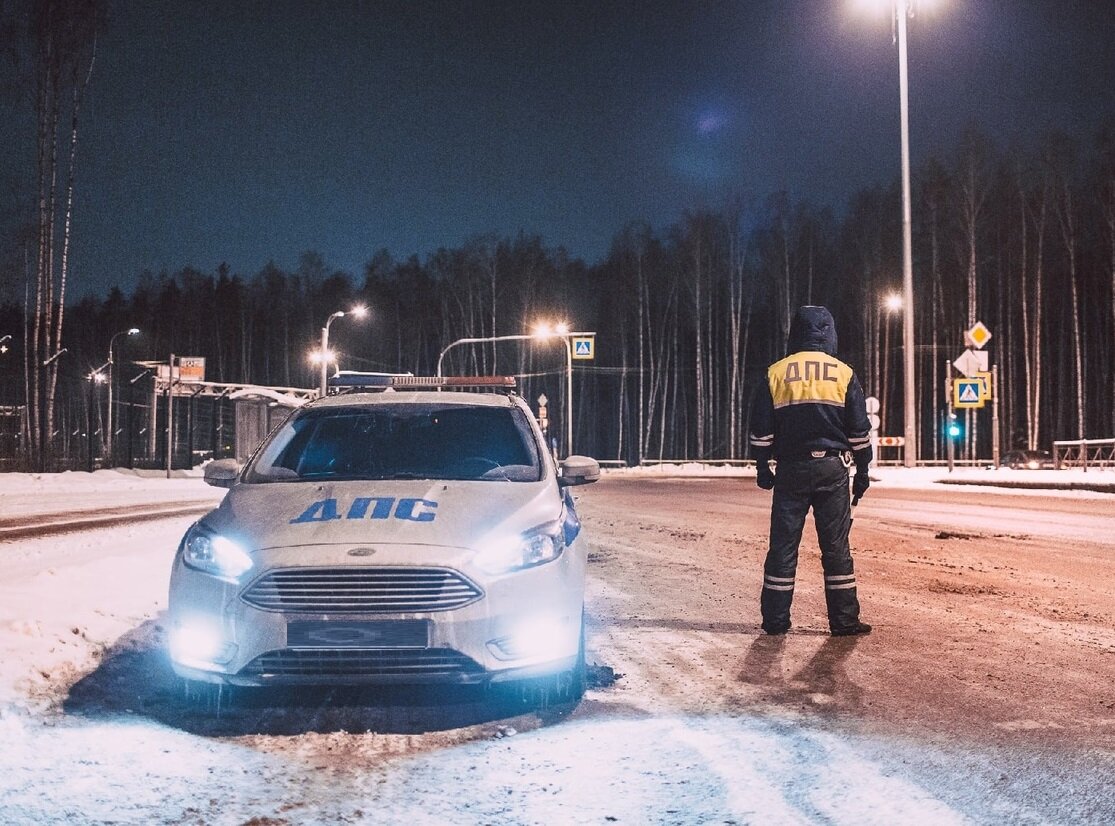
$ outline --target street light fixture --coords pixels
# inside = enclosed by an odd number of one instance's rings
[[[329,327],[334,320],[349,315],[359,319],[364,318],[368,312],[367,307],[363,305],[356,305],[348,311],[337,311],[329,316],[321,331],[321,345],[316,358],[311,353],[311,361],[320,362],[320,378],[319,391],[320,397],[324,397],[327,392],[328,365],[335,355],[329,348]]]

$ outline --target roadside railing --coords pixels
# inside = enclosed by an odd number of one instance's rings
[[[753,459],[696,459],[692,458],[682,459],[653,459],[645,458],[640,461],[640,466],[675,465],[696,463],[699,464],[717,466],[735,466],[742,467],[753,466],[755,463]]]
[[[1090,439],[1053,441],[1054,465],[1055,469],[1080,467],[1086,471],[1089,467],[1102,469],[1115,468],[1115,439]]]

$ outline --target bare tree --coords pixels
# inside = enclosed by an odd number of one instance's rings
[[[37,128],[37,251],[35,275],[34,321],[25,357],[32,360],[30,399],[32,440],[41,465],[46,461],[54,419],[54,406],[65,313],[65,301],[73,220],[73,198],[77,165],[78,131],[82,100],[94,66],[98,32],[105,16],[100,0],[40,0],[33,5],[30,23],[34,49],[35,101]],[[61,163],[58,156],[60,123],[64,106],[69,109],[65,137],[67,144],[65,161]]]
[[[1076,409],[1076,438],[1081,439],[1085,438],[1086,375],[1082,355],[1082,332],[1078,278],[1078,221],[1073,179],[1076,161],[1076,149],[1074,144],[1063,135],[1053,135],[1046,151],[1046,160],[1051,168],[1055,193],[1053,201],[1065,254],[1070,292],[1070,314],[1071,318]]]

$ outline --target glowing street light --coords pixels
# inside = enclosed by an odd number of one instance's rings
[[[337,311],[330,315],[321,331],[321,343],[320,348],[315,355],[311,353],[311,362],[320,364],[320,380],[319,389],[320,397],[324,397],[327,392],[327,377],[328,365],[335,360],[335,353],[330,350],[328,341],[329,337],[329,327],[334,320],[349,315],[362,320],[368,313],[367,307],[363,305],[356,305],[348,311]]]

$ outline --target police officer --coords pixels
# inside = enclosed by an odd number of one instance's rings
[[[807,513],[812,506],[820,546],[830,630],[835,637],[870,633],[871,626],[860,621],[854,569],[848,539],[851,519],[847,474],[854,461],[853,505],[870,487],[867,472],[872,456],[864,394],[852,368],[836,358],[837,339],[833,316],[824,306],[803,306],[797,310],[790,327],[788,356],[769,367],[766,387],[759,390],[752,418],[750,440],[757,464],[759,488],[774,489],[769,543],[761,597],[762,629],[768,634],[784,634],[789,628],[799,544]],[[770,458],[777,459],[777,476],[770,470]]]

